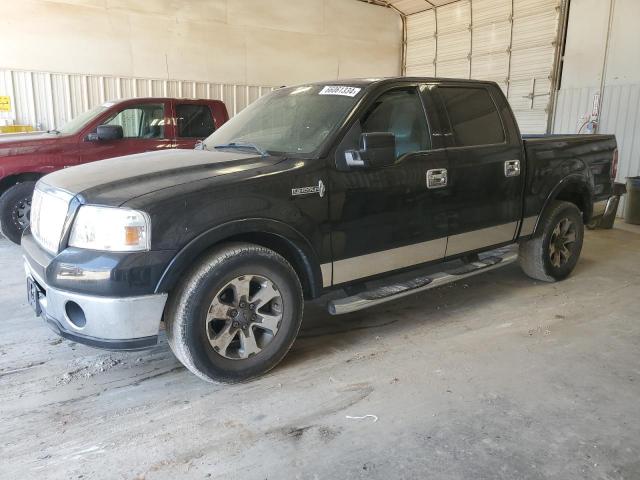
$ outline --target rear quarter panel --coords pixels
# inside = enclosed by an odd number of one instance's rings
[[[614,135],[550,135],[538,137],[527,137],[523,138],[527,162],[524,195],[524,218],[537,217],[561,186],[569,182],[583,182],[589,190],[592,203],[611,197],[614,182],[610,177],[613,153],[617,146]]]

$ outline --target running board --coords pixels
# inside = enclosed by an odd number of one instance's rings
[[[396,283],[392,283],[375,287],[354,295],[329,301],[327,307],[330,314],[337,315],[357,311],[413,294],[434,288],[478,274],[511,264],[517,260],[517,248],[511,247],[494,250],[481,254],[476,260],[466,263],[459,262],[443,271],[427,274],[422,274],[410,279]],[[452,265],[451,261],[445,265]]]

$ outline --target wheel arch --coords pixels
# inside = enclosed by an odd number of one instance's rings
[[[575,204],[582,213],[583,221],[585,225],[590,221],[593,211],[593,189],[583,177],[579,175],[570,175],[565,177],[558,183],[547,197],[538,216],[534,230],[533,235],[539,233],[540,223],[544,213],[549,207],[552,201],[556,200],[561,201],[566,201]]]
[[[1,179],[0,180],[0,196],[10,188],[16,184],[28,181],[36,181],[44,175],[42,173],[34,172],[26,172],[22,173],[9,175]]]
[[[309,241],[299,232],[292,227],[280,221],[264,219],[244,219],[223,224],[206,231],[194,238],[176,254],[163,273],[155,289],[155,293],[168,292],[173,289],[185,271],[195,263],[197,259],[215,247],[225,242],[241,241],[256,244],[273,250],[284,257],[292,266],[300,279],[305,298],[314,298],[320,295],[323,284],[322,271],[316,254]]]

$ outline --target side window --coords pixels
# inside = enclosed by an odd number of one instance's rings
[[[503,143],[505,138],[502,122],[497,108],[487,90],[481,87],[438,87],[438,92],[446,109],[457,146],[472,146]]]
[[[105,124],[122,126],[124,138],[140,138],[145,139],[164,138],[164,104],[145,104],[143,105],[131,106],[119,112],[109,120]]]
[[[389,132],[394,134],[396,142],[396,156],[399,157],[406,153],[427,150],[431,148],[430,136],[426,118],[418,90],[412,87],[391,90],[381,95],[351,128],[343,140],[337,152],[337,157],[340,163],[345,150],[355,149],[359,148],[360,135],[364,133]]]
[[[188,104],[176,104],[176,113],[178,129],[178,137],[201,138],[208,137],[215,129],[214,123],[211,110],[207,105]]]

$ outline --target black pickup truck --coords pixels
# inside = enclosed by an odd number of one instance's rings
[[[564,279],[578,262],[583,240],[584,225],[611,211],[617,152],[613,135],[521,137],[515,118],[500,88],[492,82],[422,78],[395,78],[318,83],[279,89],[252,104],[191,151],[165,151],[132,155],[70,168],[47,175],[37,183],[32,204],[31,223],[22,240],[30,304],[60,336],[100,348],[132,350],[155,346],[164,320],[169,344],[180,361],[205,380],[234,382],[262,374],[276,365],[291,347],[301,323],[304,301],[336,289],[327,305],[331,314],[351,312],[518,261],[527,275],[545,282]]]

